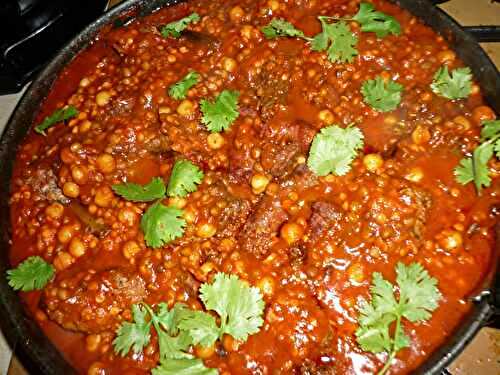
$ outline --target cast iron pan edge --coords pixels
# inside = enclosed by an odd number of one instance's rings
[[[8,124],[0,142],[0,175],[2,179],[0,184],[0,326],[10,345],[28,362],[34,373],[53,374],[71,374],[75,372],[46,337],[31,318],[27,316],[17,294],[9,287],[4,273],[9,267],[8,255],[10,244],[10,219],[8,202],[10,194],[10,182],[17,145],[21,143],[30,127],[39,108],[59,73],[81,49],[85,48],[95,37],[100,29],[131,9],[135,9],[138,16],[149,14],[157,8],[176,4],[183,0],[127,0],[102,16],[63,48],[56,58],[41,72],[22,98]],[[426,0],[395,0],[399,5],[409,10],[446,38],[452,45],[462,60],[471,67],[485,94],[490,105],[499,113],[500,109],[500,74],[491,61],[479,45],[456,24],[430,5]],[[415,373],[420,374],[437,374],[459,354],[494,312],[489,298],[478,298],[475,306],[454,333]],[[490,276],[481,294],[490,295],[495,291],[491,288],[493,277],[496,273],[497,264],[494,260]]]

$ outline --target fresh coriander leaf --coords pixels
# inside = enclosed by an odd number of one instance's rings
[[[376,12],[373,5],[369,3],[361,3],[359,11],[353,18],[353,20],[359,23],[363,32],[372,32],[376,33],[377,37],[382,38],[390,34],[399,35],[401,32],[401,26],[395,18],[377,10]]]
[[[196,191],[197,187],[203,180],[204,174],[198,167],[189,161],[185,160],[178,160],[173,167],[168,186],[167,191],[168,196],[173,197],[173,196],[184,197],[189,193]]]
[[[380,76],[378,76],[373,80],[368,80],[363,83],[361,90],[364,98],[364,102],[368,104],[375,109],[382,112],[387,112],[396,109],[401,101],[401,94],[403,90],[403,86],[391,80],[386,85]]]
[[[363,135],[359,128],[351,126],[344,129],[334,125],[322,129],[314,138],[310,150],[307,164],[314,173],[319,176],[325,176],[330,173],[340,176],[345,174],[350,170],[352,162],[356,156],[359,149],[363,148]]]
[[[442,67],[435,73],[433,82],[431,84],[431,88],[434,93],[448,99],[462,99],[467,97],[470,95],[472,88],[472,76],[471,71],[468,67],[464,68],[458,68],[449,73],[447,66]]]
[[[197,13],[192,13],[192,14],[177,21],[172,22],[167,24],[162,27],[161,32],[162,36],[166,38],[172,36],[170,37],[179,38],[182,31],[186,29],[189,24],[198,22],[201,19]]]
[[[471,158],[466,158],[461,160],[459,165],[455,169],[454,173],[458,182],[464,185],[470,182],[474,182],[476,188],[479,194],[483,187],[489,187],[491,183],[491,178],[489,177],[488,162],[493,154],[495,146],[490,143],[484,143],[475,149]]]
[[[358,343],[363,350],[374,353],[387,352],[389,356],[386,364],[378,374],[383,375],[390,367],[392,361],[399,350],[411,346],[410,338],[404,333],[401,321],[404,317],[414,323],[426,321],[431,317],[431,313],[437,308],[441,295],[437,287],[437,280],[431,277],[425,269],[418,263],[413,263],[407,266],[399,262],[396,267],[397,276],[396,281],[399,292],[399,299],[395,295],[395,286],[383,278],[380,273],[373,273],[373,281],[370,289],[371,295],[371,302],[362,304],[360,308],[360,315],[358,319],[359,327],[355,333]]]
[[[156,317],[159,324],[164,328],[165,328],[170,335],[177,335],[179,331],[179,322],[191,315],[192,310],[191,310],[185,305],[180,303],[176,303],[173,308],[169,311],[167,304],[163,303],[159,303],[157,307],[158,312],[156,313]]]
[[[170,86],[169,91],[169,95],[174,99],[178,100],[185,99],[188,92],[192,87],[198,83],[200,79],[200,74],[195,71],[191,71],[181,80],[174,84]]]
[[[215,369],[206,367],[201,359],[173,359],[166,361],[162,361],[158,367],[152,369],[152,375],[217,375],[218,371]]]
[[[178,325],[179,329],[189,332],[194,345],[198,345],[199,344],[204,347],[210,347],[220,337],[220,330],[214,317],[207,313],[200,311],[191,311],[190,314],[180,321]]]
[[[330,61],[338,63],[348,62],[352,62],[354,58],[358,53],[356,47],[358,39],[352,32],[345,20],[330,24],[327,23],[325,18],[319,17],[322,27],[322,32],[314,37],[311,43],[312,50],[317,51],[322,51],[326,50]]]
[[[145,185],[141,185],[133,183],[129,183],[117,184],[112,186],[113,191],[127,200],[137,202],[147,202],[162,198],[165,196],[166,188],[164,183],[161,178],[155,177],[149,183]]]
[[[21,263],[15,268],[7,271],[7,277],[9,285],[15,290],[30,291],[43,289],[48,282],[53,278],[55,271],[53,266],[45,261],[44,259],[38,256],[31,256]]]
[[[500,120],[489,120],[491,121],[486,121],[482,124],[481,137],[481,141],[484,142],[490,140],[495,139],[500,136]]]
[[[192,344],[192,340],[190,334],[187,332],[181,332],[176,336],[171,336],[164,331],[157,328],[156,330],[158,337],[158,343],[160,351],[160,361],[167,360],[185,358],[191,358],[194,357],[186,352]]]
[[[68,106],[68,107],[60,109],[55,110],[52,114],[46,117],[40,124],[36,126],[34,130],[38,133],[42,135],[46,135],[45,130],[54,125],[61,122],[72,118],[78,115],[78,110],[73,106]]]
[[[271,39],[279,37],[292,37],[305,38],[304,34],[301,30],[297,29],[289,22],[283,19],[273,19],[269,24],[261,28],[262,32],[267,39]]]
[[[182,236],[183,234],[186,223],[182,216],[182,210],[172,207],[168,207],[158,202],[156,202],[145,212],[141,220],[141,228],[144,232],[146,244],[151,247],[156,248],[162,247],[167,243],[172,241]]]
[[[150,330],[151,322],[146,319],[148,313],[147,309],[138,305],[133,305],[132,308],[133,318],[133,322],[125,322],[118,328],[117,335],[113,342],[115,352],[123,357],[127,355],[131,348],[135,354],[139,353],[150,343]]]
[[[200,297],[207,310],[213,310],[219,314],[221,323],[220,328],[220,338],[224,334],[228,334],[238,340],[246,341],[248,336],[258,332],[263,323],[262,317],[264,309],[264,302],[261,294],[258,288],[250,287],[246,282],[242,281],[235,275],[230,275],[219,273],[215,277],[214,283],[210,284],[204,283],[200,288]]]
[[[238,106],[239,92],[235,91],[224,90],[216,99],[214,103],[204,99],[200,103],[201,110],[203,114],[202,123],[206,125],[207,129],[212,132],[220,132],[229,128],[239,115]]]

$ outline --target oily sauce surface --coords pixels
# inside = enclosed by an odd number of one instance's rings
[[[39,255],[56,266],[56,279],[40,292],[20,293],[30,313],[78,371],[94,374],[141,374],[157,366],[159,354],[155,335],[143,354],[121,358],[113,353],[112,341],[121,322],[131,319],[130,305],[143,301],[149,304],[182,302],[199,309],[198,288],[218,271],[236,274],[262,290],[266,304],[265,322],[260,332],[238,347],[220,344],[204,363],[226,374],[372,374],[382,367],[386,356],[363,352],[355,340],[360,301],[368,298],[373,271],[394,282],[396,262],[420,262],[437,281],[443,298],[430,320],[422,324],[403,324],[412,346],[399,352],[390,373],[407,373],[416,368],[455,328],[469,308],[467,297],[485,276],[492,258],[494,214],[499,203],[498,165],[493,165],[493,184],[478,197],[472,183],[465,186],[456,183],[453,170],[461,158],[478,144],[481,121],[496,117],[484,103],[477,86],[466,100],[450,101],[432,94],[429,85],[435,72],[444,62],[451,68],[463,66],[440,37],[405,11],[384,1],[373,1],[377,9],[394,16],[402,24],[402,35],[382,38],[357,30],[359,56],[350,64],[331,64],[324,53],[312,52],[302,40],[286,38],[266,41],[259,29],[273,18],[284,18],[312,36],[321,30],[316,15],[342,16],[356,14],[360,2],[343,0],[273,0],[195,1],[158,11],[123,27],[103,31],[88,49],[79,54],[60,76],[38,115],[36,124],[57,108],[70,104],[79,109],[79,117],[49,129],[47,138],[31,132],[19,148],[12,186],[11,210],[13,231],[12,266],[29,256]],[[160,249],[147,248],[138,223],[148,204],[128,202],[113,194],[110,186],[127,181],[143,184],[158,176],[168,180],[173,165],[178,158],[188,159],[204,170],[206,176],[196,192],[180,201],[165,200],[165,204],[182,205],[188,225],[183,237]],[[363,130],[366,147],[345,176],[316,177],[305,164],[312,139],[321,128],[335,123],[344,127],[352,123]],[[240,91],[240,116],[215,144],[207,139],[210,134],[200,122],[199,99],[216,97],[224,88]],[[378,113],[362,102],[361,83],[382,73],[406,86],[401,105],[394,112]],[[197,11],[202,21],[189,27],[192,32],[177,39],[161,37],[157,27]],[[168,96],[168,88],[194,69],[203,77],[182,103]],[[364,154],[378,154],[383,162],[375,168],[364,162]],[[262,192],[251,186],[255,175],[268,180]],[[209,236],[202,228],[216,228]]]

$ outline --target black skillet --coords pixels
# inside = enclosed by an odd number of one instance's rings
[[[112,22],[117,23],[131,11],[138,17],[149,14],[160,7],[176,4],[181,0],[128,0],[102,16],[67,44],[39,75],[26,92],[10,120],[0,142],[0,208],[0,325],[7,339],[32,374],[73,374],[73,370],[42,332],[37,325],[25,312],[18,296],[8,285],[4,273],[9,267],[8,256],[10,240],[9,192],[13,164],[17,148],[25,136],[41,104],[58,74],[81,49],[85,48],[103,26]],[[393,0],[399,5],[408,10],[447,39],[458,55],[473,71],[476,79],[480,84],[490,106],[500,113],[500,74],[486,54],[480,47],[475,39],[449,17],[425,0]],[[472,339],[481,327],[489,323],[493,315],[498,312],[499,306],[500,277],[497,271],[500,248],[500,241],[489,273],[485,278],[483,283],[471,298],[474,303],[470,312],[456,330],[445,342],[415,373],[420,374],[440,374],[443,370],[463,349]]]

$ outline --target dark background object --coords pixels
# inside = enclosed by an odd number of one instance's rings
[[[0,231],[0,317],[0,325],[10,344],[16,348],[16,353],[22,354],[33,373],[40,374],[70,374],[74,372],[68,364],[44,335],[33,320],[25,312],[18,296],[8,285],[5,276],[6,269],[10,268],[7,255],[9,250],[10,234],[9,196],[11,175],[17,147],[23,139],[52,84],[61,70],[70,62],[73,57],[92,40],[104,25],[115,22],[121,15],[128,16],[134,8],[137,15],[145,15],[160,7],[175,4],[180,0],[127,0],[89,26],[59,53],[40,74],[25,94],[10,121],[0,142]],[[472,69],[489,103],[496,111],[500,113],[500,74],[491,61],[474,39],[452,20],[434,7],[426,0],[392,0],[409,10],[446,38],[462,60]],[[481,327],[489,322],[499,304],[494,295],[499,289],[498,256],[500,252],[500,240],[497,239],[495,253],[490,272],[473,297],[474,305],[471,311],[454,333],[446,341],[415,373],[419,374],[434,375],[440,374],[444,368],[470,341]]]
[[[103,12],[107,5],[108,0],[0,0],[0,95],[17,92],[25,85],[44,64],[48,62],[63,45]]]

